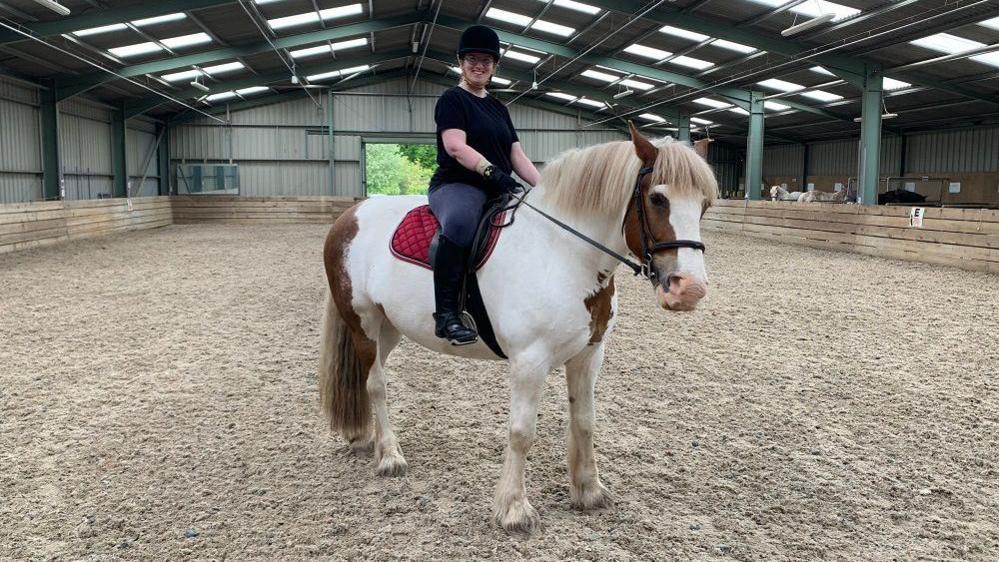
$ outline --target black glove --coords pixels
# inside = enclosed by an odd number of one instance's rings
[[[486,185],[493,190],[499,193],[506,193],[513,192],[518,189],[523,190],[523,186],[517,182],[514,178],[500,169],[490,165],[486,170],[484,177],[486,181]]]

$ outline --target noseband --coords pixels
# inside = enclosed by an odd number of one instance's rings
[[[652,167],[645,166],[639,170],[632,196],[633,203],[639,218],[640,226],[641,249],[643,262],[640,266],[640,271],[635,273],[646,277],[655,285],[658,280],[658,272],[651,266],[654,253],[661,250],[671,249],[688,248],[705,252],[705,246],[702,242],[691,240],[677,240],[662,242],[657,242],[652,235],[648,222],[645,200],[642,196],[641,186],[645,177],[653,171]],[[632,208],[630,204],[622,222],[622,233]]]

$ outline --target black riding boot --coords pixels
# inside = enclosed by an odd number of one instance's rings
[[[436,312],[433,316],[435,320],[435,333],[437,337],[445,338],[453,345],[465,345],[473,343],[479,339],[476,331],[465,326],[461,317],[460,294],[464,280],[467,264],[468,251],[440,234],[434,260],[434,275]]]

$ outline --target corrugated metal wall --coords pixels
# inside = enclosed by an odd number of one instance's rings
[[[765,147],[764,151],[763,168],[763,176],[799,176],[803,173],[804,145],[778,145]]]
[[[223,127],[204,120],[181,126],[171,134],[171,157],[174,162],[233,162],[239,164],[241,194],[249,196],[282,195],[336,195],[359,196],[364,193],[362,167],[364,142],[404,139],[433,142],[435,129],[433,118],[436,99],[446,87],[422,81],[417,84],[412,95],[406,96],[410,84],[404,78],[335,94],[333,100],[335,182],[330,186],[328,121],[328,97],[320,97],[321,108],[307,98],[232,113],[232,127]],[[584,123],[573,117],[517,105],[511,109],[511,117],[517,127],[526,152],[540,164],[566,149],[626,138],[620,132],[598,128],[581,129]]]
[[[915,133],[907,137],[906,169],[924,173],[972,172],[999,172],[999,126],[955,131],[939,131],[924,133]]]
[[[42,164],[40,138],[40,127],[37,90],[0,77],[0,204],[35,201],[42,198]]]
[[[128,122],[126,132],[126,153],[127,169],[133,197],[158,195],[158,161],[156,157],[156,150],[157,137],[155,124],[141,120],[133,119]],[[145,171],[142,164],[146,164]]]
[[[113,172],[111,142],[111,115],[107,108],[79,99],[72,99],[59,103],[60,121],[59,149],[65,186],[65,199],[70,200],[96,198],[100,196],[110,196],[113,192]]]

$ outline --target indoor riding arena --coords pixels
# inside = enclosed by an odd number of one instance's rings
[[[584,0],[368,0],[4,0],[0,2],[0,560],[646,560],[835,561],[996,560],[999,547],[999,4],[990,0]],[[465,78],[456,51],[463,31],[476,23],[497,31],[501,48],[487,91],[508,110],[521,147],[542,175],[499,235],[490,261],[549,253],[504,269],[487,261],[476,275],[492,319],[538,314],[500,303],[489,275],[531,275],[554,284],[593,259],[611,260],[596,243],[647,265],[653,282],[625,266],[585,272],[603,289],[587,298],[583,347],[604,350],[591,415],[585,416],[564,357],[545,372],[522,487],[540,525],[517,530],[494,517],[518,441],[517,352],[499,320],[491,323],[511,360],[470,359],[423,346],[405,332],[387,359],[351,339],[357,365],[388,380],[384,403],[405,464],[379,476],[385,429],[371,378],[361,380],[366,418],[375,428],[374,450],[333,432],[320,394],[325,302],[354,330],[336,295],[363,285],[329,264],[377,253],[400,274],[379,280],[392,293],[432,310],[432,271],[393,258],[387,243],[331,253],[327,233],[364,231],[372,210],[421,205],[438,160],[437,98]],[[628,165],[649,167],[641,147],[654,146],[660,166],[672,147],[714,172],[695,195],[707,209],[682,241],[677,217],[690,194],[640,177],[604,186],[623,206],[573,214],[547,197],[557,174],[545,172],[568,151],[628,142]],[[690,256],[703,261],[708,292],[692,311],[677,311],[663,300]],[[580,434],[593,442],[590,458],[612,501],[579,507]],[[560,334],[585,308],[551,311],[540,331]],[[678,245],[641,255],[631,236],[640,215],[643,241]],[[616,220],[600,239],[585,240],[539,212],[593,238],[599,216]],[[399,223],[374,223],[386,241]],[[394,311],[373,303],[390,324]],[[527,243],[516,230],[541,232]]]

